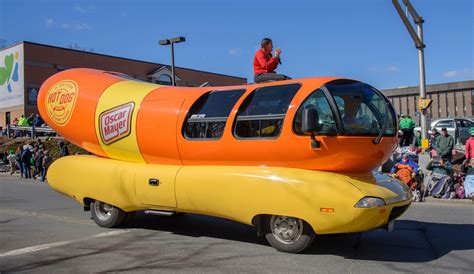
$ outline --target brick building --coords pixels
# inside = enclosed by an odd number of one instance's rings
[[[171,69],[167,65],[112,56],[57,47],[25,41],[0,50],[0,128],[4,126],[15,118],[23,114],[38,113],[36,105],[37,93],[42,83],[49,77],[57,72],[71,68],[91,68],[103,70],[121,72],[141,80],[167,85],[171,85]],[[178,86],[223,86],[244,84],[248,82],[245,78],[237,77],[191,69],[176,67],[176,81]]]
[[[465,81],[439,84],[427,85],[426,89],[428,98],[434,100],[428,111],[428,116],[429,120],[451,117],[474,117],[474,80],[468,80],[470,81]],[[390,100],[399,114],[408,114],[415,118],[415,120],[419,125],[419,119],[417,103],[419,96],[419,86],[409,87],[381,90]]]

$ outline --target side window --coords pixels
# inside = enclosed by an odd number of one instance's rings
[[[214,91],[202,96],[193,104],[185,120],[183,132],[184,137],[188,139],[219,139],[223,134],[227,119],[233,107],[237,101],[246,90],[242,89],[240,90]]]
[[[239,110],[236,120],[235,131],[234,133],[237,138],[274,138],[280,135],[284,119],[290,103],[294,96],[301,86],[300,84],[287,84],[289,85],[270,86],[257,89],[245,100]]]
[[[308,97],[302,104],[299,108],[295,116],[293,127],[296,134],[300,135],[304,135],[304,132],[302,130],[302,114],[304,109],[309,108],[313,108],[317,110],[319,118],[320,130],[319,135],[334,135],[337,133],[337,129],[335,120],[329,104],[322,90],[317,90]]]
[[[439,121],[435,126],[435,127],[439,127],[444,128],[442,127],[449,128],[454,128],[454,124],[453,120],[441,120],[443,121]]]

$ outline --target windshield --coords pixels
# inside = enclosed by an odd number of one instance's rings
[[[396,132],[396,124],[395,113],[389,102],[375,88],[363,83],[352,82],[343,84],[327,84],[326,87],[335,100],[341,119],[343,128],[343,135],[356,136],[378,136],[383,128],[383,136],[393,136]]]

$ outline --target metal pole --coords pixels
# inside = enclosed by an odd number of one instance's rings
[[[175,81],[175,72],[174,55],[174,44],[175,43],[171,42],[171,62],[172,78],[172,86],[176,86]]]
[[[425,69],[424,56],[424,49],[425,48],[422,47],[418,48],[419,70],[420,92],[420,100],[421,98],[425,98],[427,97],[426,90]],[[422,139],[427,139],[427,121],[426,117],[427,111],[425,108],[420,114],[421,119],[420,121],[420,125],[422,132]],[[422,21],[417,24],[417,30],[418,36],[422,43],[423,45],[423,29],[422,25],[423,21]]]

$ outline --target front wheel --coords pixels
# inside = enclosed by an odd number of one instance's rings
[[[126,213],[120,209],[109,204],[99,201],[92,201],[90,205],[91,213],[93,219],[98,226],[110,228],[120,226],[123,222],[126,216]]]
[[[265,236],[270,245],[279,251],[290,253],[298,253],[309,247],[315,239],[315,234],[311,226],[304,221],[298,218],[285,216],[273,215],[265,218],[264,224],[266,228]]]

